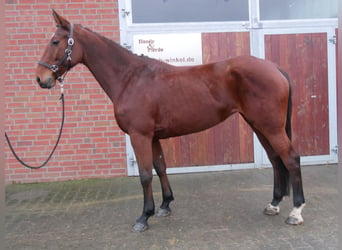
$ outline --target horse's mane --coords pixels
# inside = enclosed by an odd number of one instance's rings
[[[136,55],[133,52],[126,48],[122,46],[118,43],[110,39],[105,36],[101,35],[101,34],[86,27],[81,24],[78,24],[79,26],[88,31],[95,34],[108,43],[113,45],[116,46],[120,46],[120,47],[125,49],[132,54]],[[149,58],[149,57],[145,55],[141,55],[139,56],[144,57]]]
[[[94,34],[103,40],[108,44],[115,47],[119,47],[124,49],[127,52],[132,55],[137,56],[143,59],[150,60],[148,61],[153,61],[154,63],[163,64],[165,64],[164,63],[160,61],[143,54],[139,55],[138,55],[134,53],[130,50],[129,49],[122,46],[118,43],[97,32],[90,29],[86,27],[81,24],[78,24],[80,27],[87,31]]]
[[[104,36],[99,33],[92,30],[86,27],[81,24],[78,24],[80,27],[92,33],[93,33],[101,38],[107,42],[114,45],[119,45],[118,43]]]

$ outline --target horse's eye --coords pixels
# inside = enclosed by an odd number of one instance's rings
[[[59,44],[59,40],[53,40],[52,43],[54,45],[58,45]]]

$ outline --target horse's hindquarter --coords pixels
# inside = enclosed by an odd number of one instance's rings
[[[277,66],[271,62],[249,56],[243,56],[229,60],[230,70],[229,74],[233,74],[234,78],[238,85],[239,104],[240,108],[239,112],[251,123],[259,122],[257,123],[263,122],[271,124],[276,127],[281,127],[285,126],[287,108],[289,97],[289,83],[282,73],[279,70]]]

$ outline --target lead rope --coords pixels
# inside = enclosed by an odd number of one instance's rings
[[[62,104],[62,117],[61,124],[58,137],[56,142],[49,156],[48,157],[41,165],[37,166],[31,166],[25,163],[16,153],[8,137],[6,132],[5,131],[5,136],[9,146],[15,158],[24,166],[30,169],[38,169],[44,167],[49,161],[56,149],[60,140],[62,132],[64,125],[65,114],[64,101],[64,95],[63,82],[60,83],[61,91],[61,95],[59,100],[61,100]]]

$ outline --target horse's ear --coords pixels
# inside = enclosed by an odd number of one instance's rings
[[[66,19],[61,16],[53,9],[52,12],[53,10],[53,16],[55,20],[57,26],[58,26],[68,29],[70,28],[70,22],[66,20]]]

